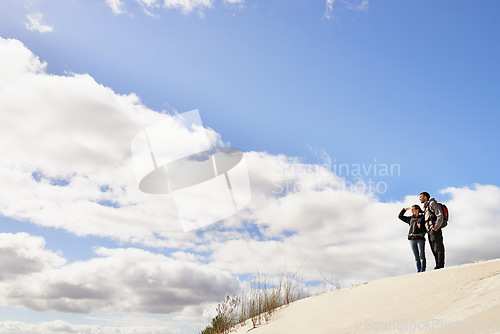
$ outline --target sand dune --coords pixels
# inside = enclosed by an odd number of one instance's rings
[[[496,259],[436,270],[378,280],[353,287],[334,291],[298,301],[276,312],[267,324],[252,329],[251,321],[247,321],[246,326],[237,328],[236,333],[266,334],[287,333],[432,333],[500,333],[500,259]]]

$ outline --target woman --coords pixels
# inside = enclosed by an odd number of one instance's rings
[[[409,226],[408,240],[410,240],[410,244],[415,257],[416,264],[417,268],[417,272],[424,272],[426,269],[425,246],[425,236],[426,232],[425,225],[425,219],[421,209],[419,205],[413,205],[411,208],[412,213],[412,217],[404,216],[404,215],[407,210],[410,210],[410,208],[403,208],[399,215],[399,219],[410,225]]]

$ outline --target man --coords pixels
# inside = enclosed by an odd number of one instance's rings
[[[422,192],[419,198],[420,202],[424,204],[425,224],[428,235],[428,238],[431,249],[435,259],[436,267],[433,269],[439,269],[444,268],[445,254],[445,250],[443,242],[443,237],[441,228],[443,221],[443,214],[441,209],[434,198],[431,198],[429,192]]]

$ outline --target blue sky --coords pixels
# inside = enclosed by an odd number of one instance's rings
[[[390,2],[370,4],[369,10],[348,10],[346,5],[338,1],[330,19],[326,19],[326,5],[323,1],[307,2],[276,1],[272,2],[218,3],[200,13],[182,14],[179,10],[155,9],[156,18],[146,15],[137,3],[126,2],[123,9],[131,14],[114,15],[104,1],[77,2],[9,2],[5,3],[2,20],[2,36],[18,38],[48,64],[48,71],[57,75],[65,72],[88,73],[100,83],[121,94],[136,93],[145,105],[155,110],[180,111],[200,109],[205,124],[217,130],[223,138],[246,151],[253,150],[303,157],[314,163],[309,146],[324,150],[339,163],[399,163],[403,173],[391,186],[384,199],[400,199],[413,179],[418,179],[420,187],[434,192],[447,186],[462,186],[477,183],[499,183],[494,172],[498,159],[494,151],[497,102],[493,95],[498,85],[498,49],[494,32],[497,28],[496,3],[490,0],[476,7],[467,2]],[[438,145],[444,156],[436,168],[416,165],[412,148],[425,155],[425,142]],[[43,34],[27,30],[23,24],[29,11],[41,12],[54,31]],[[422,139],[417,139],[411,125],[424,124],[418,128]]]
[[[24,283],[53,279],[55,297],[39,296],[34,290],[22,298],[7,293],[1,296],[1,327],[11,320],[28,332],[29,323],[62,320],[72,326],[102,326],[105,330],[139,319],[153,331],[168,328],[174,333],[196,333],[210,318],[214,303],[245,285],[260,263],[269,263],[268,271],[278,270],[283,262],[299,265],[308,259],[304,269],[311,282],[321,281],[316,268],[333,273],[343,282],[362,281],[412,272],[413,266],[405,238],[405,225],[398,225],[396,217],[401,207],[416,203],[418,194],[424,190],[447,202],[455,221],[455,229],[448,228],[449,265],[499,256],[495,241],[500,215],[497,207],[500,191],[498,141],[500,69],[499,1],[395,1],[341,0],[302,1],[214,0],[72,0],[5,0],[0,6],[0,35],[2,39],[0,101],[4,141],[0,146],[4,195],[0,199],[0,231],[5,241],[3,254],[18,254],[23,270],[0,257],[7,275],[0,277],[6,292],[17,289],[13,277]],[[152,122],[198,108],[204,126],[221,141],[245,151],[253,196],[249,205],[238,214],[195,233],[160,234],[151,226],[172,218],[170,206],[162,207],[160,199],[139,195],[130,179],[130,139]],[[143,308],[122,303],[118,292],[99,285],[100,261],[114,264],[113,268],[127,268],[127,251],[130,259],[142,259],[151,265],[144,276],[177,273],[174,280],[190,269],[220,283],[206,297],[161,303],[164,309],[119,278],[122,269],[116,269],[116,282],[137,294]],[[83,286],[104,296],[99,303],[92,298],[74,299],[60,285]],[[338,191],[337,185],[372,182],[381,187],[370,192]],[[185,288],[198,297],[208,290],[202,281]],[[160,296],[184,288],[176,284],[150,290]],[[394,255],[394,250],[402,250],[389,264],[379,259]],[[184,138],[172,136],[171,144],[182,144]],[[278,254],[272,261],[259,249]],[[396,172],[382,173],[386,166],[397,166]],[[75,278],[85,267],[89,276]],[[134,326],[119,326],[124,334]],[[31,259],[37,259],[45,265],[34,266]],[[469,208],[480,209],[475,219]],[[114,208],[102,206],[113,202]]]

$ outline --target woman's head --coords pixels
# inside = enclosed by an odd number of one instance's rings
[[[416,216],[419,215],[422,211],[419,205],[413,205],[411,208],[412,214]]]

